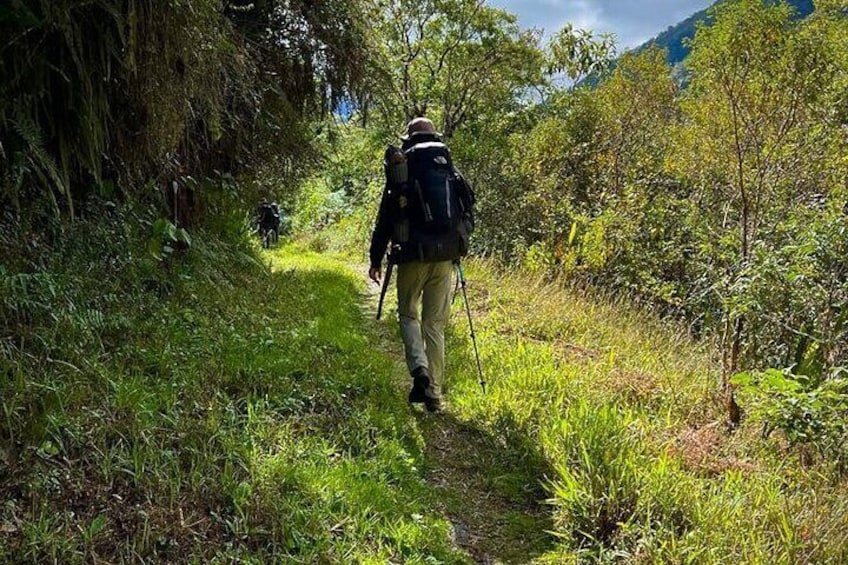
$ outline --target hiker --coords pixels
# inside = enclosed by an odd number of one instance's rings
[[[257,229],[260,233],[265,230],[272,230],[279,234],[281,220],[279,208],[276,202],[269,202],[264,198],[257,209],[256,218]]]
[[[467,253],[469,236],[474,227],[473,208],[475,197],[472,189],[453,165],[449,150],[436,132],[432,122],[425,118],[416,118],[408,124],[401,148],[389,146],[385,157],[386,182],[370,246],[370,278],[379,285],[382,275],[382,259],[390,242],[386,287],[393,266],[398,265],[397,288],[399,321],[406,361],[413,383],[408,399],[410,403],[423,403],[428,411],[437,412],[442,408],[441,391],[445,363],[444,332],[449,313],[453,264]]]

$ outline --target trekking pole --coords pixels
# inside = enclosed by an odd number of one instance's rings
[[[472,319],[469,301],[466,290],[466,281],[461,263],[458,259],[457,261],[458,279],[465,303],[466,310],[470,331],[470,336],[472,340],[473,347],[475,354],[476,363],[480,380],[479,383],[484,394],[486,393],[486,382],[483,373]]]
[[[386,272],[381,290],[378,307],[376,315],[376,319],[379,320],[381,319],[383,305],[385,297],[387,293],[390,281],[394,267],[394,262],[392,259],[391,254],[387,263],[387,267]]]

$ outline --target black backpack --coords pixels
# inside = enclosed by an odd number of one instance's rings
[[[260,205],[257,216],[258,215],[258,222],[263,226],[269,226],[276,225],[279,220],[279,214],[275,205],[268,203],[264,203]]]
[[[399,247],[401,261],[437,262],[457,259],[467,254],[469,237],[474,226],[473,211],[475,196],[470,186],[454,167],[449,150],[441,141],[429,139],[409,146],[404,151],[408,174],[407,181],[399,188],[398,217],[401,226],[396,226],[394,242]]]

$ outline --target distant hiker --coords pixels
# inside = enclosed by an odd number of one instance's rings
[[[382,277],[382,259],[390,242],[385,290],[394,265],[398,266],[397,290],[399,320],[406,360],[413,382],[409,403],[423,403],[430,412],[441,410],[441,387],[445,363],[444,332],[449,313],[453,263],[467,253],[469,236],[474,227],[473,208],[475,197],[472,189],[454,166],[448,149],[436,132],[432,122],[424,117],[410,121],[401,149],[389,145],[385,157],[386,182],[370,247],[370,278],[378,284]]]
[[[279,208],[276,202],[268,202],[267,200],[263,199],[256,211],[256,221],[257,227],[260,232],[266,230],[273,230],[279,234],[281,220]]]
[[[281,216],[277,202],[269,202],[264,198],[256,211],[255,222],[256,230],[261,242],[262,247],[266,249],[277,243],[280,234],[281,222]]]

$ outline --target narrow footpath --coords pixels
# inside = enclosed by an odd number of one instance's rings
[[[430,414],[419,407],[411,407],[425,442],[425,480],[437,493],[438,506],[432,510],[447,518],[453,526],[453,543],[477,564],[526,564],[550,550],[553,544],[551,514],[541,483],[545,474],[544,462],[519,463],[509,455],[510,446],[472,422],[461,421],[451,410],[448,390],[446,410],[439,414]],[[363,314],[368,319],[375,346],[395,360],[395,371],[398,394],[406,396],[411,382],[403,358],[402,345],[395,325],[396,311],[392,297],[388,296],[382,322],[375,319],[380,289],[371,282],[363,296]],[[463,324],[463,320],[455,308],[450,324]],[[359,273],[368,271],[363,267],[357,267]],[[393,296],[393,284],[388,293]]]

